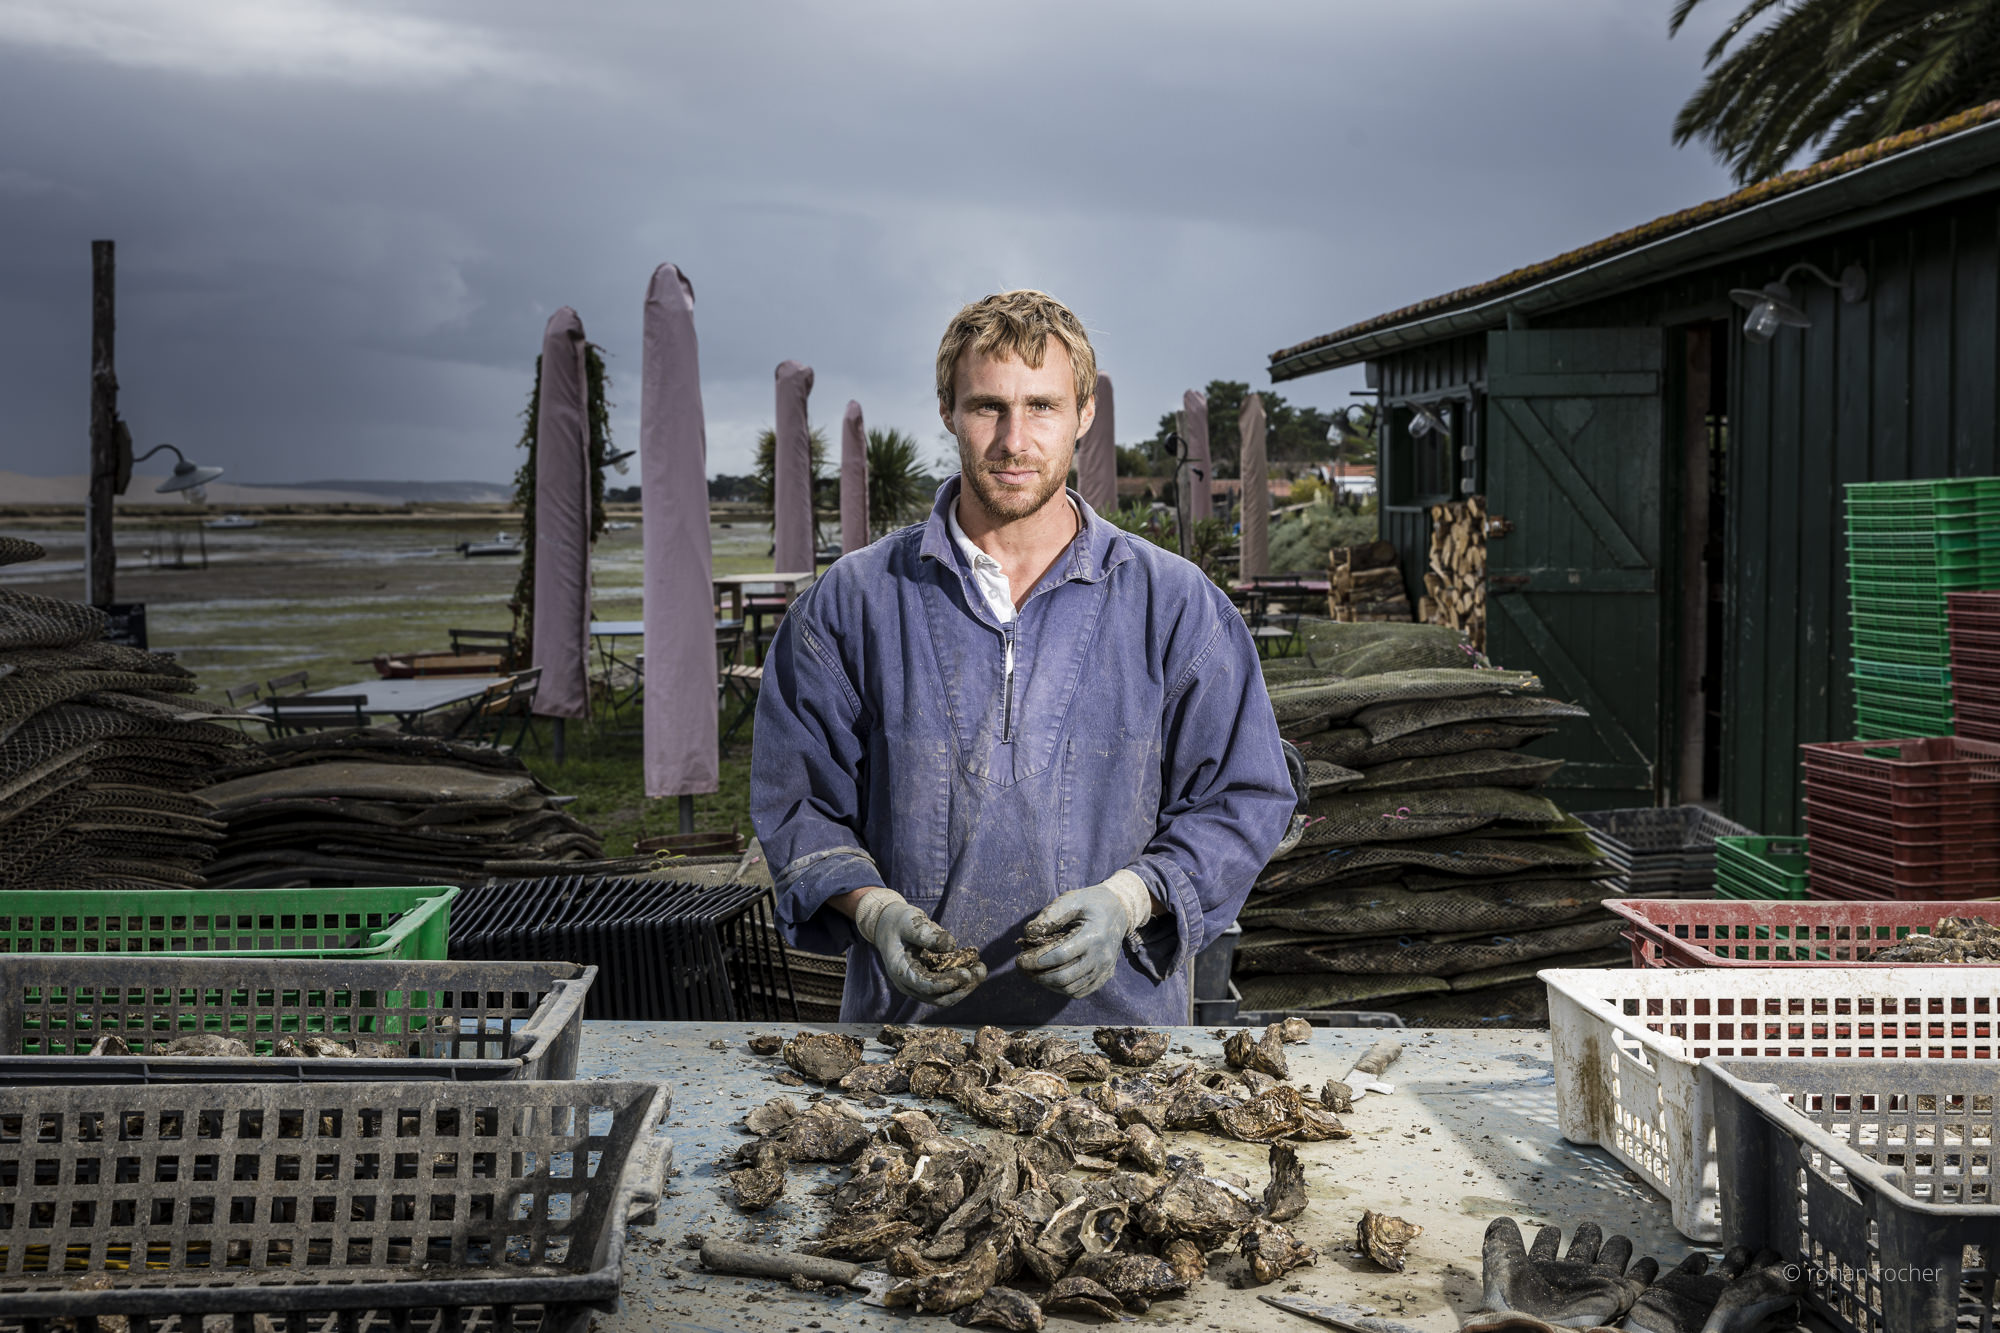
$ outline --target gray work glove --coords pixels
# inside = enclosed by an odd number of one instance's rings
[[[1063,893],[1027,923],[1026,933],[1032,936],[1047,932],[1059,937],[1024,948],[1016,961],[1020,970],[1038,983],[1073,999],[1087,996],[1102,988],[1114,976],[1125,937],[1152,917],[1152,896],[1135,872],[1121,869],[1103,883]]]
[[[857,904],[853,921],[858,932],[876,950],[891,986],[906,996],[941,1008],[953,1005],[964,999],[987,978],[984,962],[974,962],[970,968],[953,968],[935,972],[926,969],[918,955],[919,950],[950,950],[958,947],[950,934],[893,890],[881,887],[870,889]]]
[[[1559,1257],[1560,1227],[1545,1227],[1538,1233],[1532,1249],[1525,1248],[1520,1230],[1513,1218],[1500,1217],[1488,1225],[1482,1249],[1483,1300],[1490,1311],[1530,1314],[1563,1329],[1614,1325],[1630,1309],[1659,1269],[1650,1257],[1631,1264],[1632,1245],[1627,1238],[1615,1235],[1606,1241],[1596,1223],[1579,1223],[1573,1230],[1569,1251]]]
[[[1771,1333],[1794,1328],[1799,1314],[1802,1284],[1791,1275],[1797,1271],[1775,1252],[1767,1249],[1753,1256],[1747,1247],[1732,1247],[1711,1273],[1707,1255],[1693,1252],[1675,1268],[1657,1276],[1633,1306],[1624,1327],[1644,1333]]]

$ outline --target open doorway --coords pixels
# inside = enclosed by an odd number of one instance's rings
[[[1686,326],[1684,336],[1682,436],[1680,490],[1680,653],[1678,802],[1715,805],[1720,799],[1725,631],[1724,604],[1728,429],[1728,322],[1719,320]]]

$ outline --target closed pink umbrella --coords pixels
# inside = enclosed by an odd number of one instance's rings
[[[1267,456],[1267,417],[1259,393],[1249,393],[1238,418],[1241,444],[1240,557],[1239,574],[1245,580],[1269,574],[1268,533],[1270,501]]]
[[[810,444],[807,403],[814,379],[812,368],[787,359],[777,367],[773,497],[774,569],[780,573],[809,572],[816,570]]]
[[[590,602],[590,500],[584,330],[575,311],[565,305],[547,321],[542,346],[535,452],[534,603],[531,660],[542,671],[532,707],[536,715],[557,719],[557,751],[560,758],[562,720],[587,717]]]
[[[840,482],[841,541],[843,554],[859,550],[869,543],[868,483],[867,441],[862,410],[858,401],[849,400],[843,419]]]
[[[644,302],[639,452],[643,539],[644,692],[643,725],[644,784],[647,797],[682,797],[682,830],[692,831],[692,794],[716,792],[719,774],[712,560],[707,499],[705,426],[691,283],[673,264],[662,264],[653,273]]]
[[[1079,492],[1085,503],[1098,513],[1117,509],[1117,473],[1113,393],[1112,383],[1107,375],[1099,374],[1094,397],[1096,414],[1092,424],[1078,445],[1076,461]]]
[[[1188,390],[1184,395],[1184,415],[1183,434],[1186,447],[1185,460],[1188,465],[1185,475],[1189,493],[1185,506],[1192,522],[1212,517],[1211,487],[1212,473],[1210,453],[1207,401],[1204,394],[1197,390]]]

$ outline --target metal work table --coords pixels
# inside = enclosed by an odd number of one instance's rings
[[[309,705],[312,699],[325,696],[363,696],[362,712],[371,716],[393,716],[404,729],[424,714],[476,699],[489,689],[510,679],[506,676],[439,676],[363,680],[349,685],[321,688],[300,696],[280,700],[290,705]],[[286,709],[289,718],[311,719],[310,707],[300,706]],[[245,711],[270,715],[269,700],[250,705]],[[328,714],[336,715],[346,709],[327,709]]]
[[[1311,1204],[1289,1228],[1322,1257],[1267,1288],[1231,1289],[1226,1279],[1241,1261],[1215,1255],[1208,1278],[1186,1299],[1159,1303],[1132,1324],[1218,1329],[1310,1330],[1318,1327],[1257,1302],[1257,1290],[1373,1306],[1385,1317],[1444,1333],[1480,1307],[1480,1241],[1491,1218],[1512,1214],[1533,1239],[1532,1223],[1594,1221],[1670,1266],[1695,1246],[1673,1230],[1665,1202],[1601,1149],[1570,1146],[1558,1135],[1547,1032],[1409,1031],[1401,1034],[1406,1050],[1385,1078],[1397,1085],[1394,1095],[1368,1095],[1344,1119],[1353,1139],[1300,1145]],[[787,1333],[818,1330],[949,1329],[944,1319],[862,1304],[858,1295],[806,1294],[774,1282],[707,1274],[682,1240],[694,1233],[792,1247],[816,1235],[828,1212],[808,1189],[845,1178],[847,1167],[794,1165],[784,1199],[762,1214],[741,1214],[728,1199],[722,1159],[747,1138],[739,1123],[746,1111],[779,1094],[801,1099],[814,1089],[782,1086],[770,1077],[783,1063],[750,1054],[744,1041],[755,1032],[797,1032],[797,1025],[587,1022],[579,1077],[661,1080],[673,1087],[671,1131],[678,1165],[656,1227],[634,1230],[619,1313],[598,1316],[593,1328],[608,1333],[666,1328]],[[1317,1028],[1310,1044],[1286,1047],[1293,1083],[1313,1088],[1342,1075],[1383,1030]],[[1403,1273],[1389,1273],[1350,1253],[1359,1217],[1369,1207],[1423,1226]],[[1266,1147],[1206,1135],[1172,1133],[1169,1144],[1195,1147],[1210,1171],[1246,1175],[1255,1194],[1267,1181]],[[1192,1057],[1221,1066],[1221,1043],[1206,1029],[1176,1028],[1168,1063]],[[993,1133],[948,1105],[901,1095],[888,1100],[946,1115],[953,1135]],[[874,1039],[881,1025],[838,1025],[866,1042],[871,1063],[891,1054]],[[1089,1028],[1053,1029],[1093,1050]],[[1085,1328],[1084,1322],[1051,1315],[1049,1328]]]

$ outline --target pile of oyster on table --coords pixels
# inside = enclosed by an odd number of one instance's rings
[[[951,1029],[890,1026],[879,1037],[890,1058],[870,1062],[862,1043],[834,1032],[751,1039],[754,1053],[779,1055],[797,1078],[847,1093],[775,1098],[748,1113],[744,1125],[755,1137],[735,1152],[729,1177],[733,1200],[745,1212],[766,1209],[784,1194],[791,1162],[846,1163],[851,1171],[829,1194],[832,1217],[807,1252],[884,1268],[901,1281],[884,1293],[885,1303],[950,1314],[962,1325],[1039,1330],[1045,1312],[1113,1318],[1189,1292],[1219,1250],[1241,1254],[1239,1284],[1267,1283],[1319,1257],[1285,1227],[1307,1207],[1305,1175],[1291,1144],[1349,1137],[1327,1101],[1348,1091],[1334,1083],[1316,1100],[1288,1083],[1284,1043],[1309,1039],[1310,1026],[1296,1021],[1230,1039],[1223,1070],[1188,1061],[1167,1066],[1168,1036],[1141,1028],[1098,1029],[1090,1052],[1070,1038],[984,1026],[969,1041]],[[1258,1192],[1169,1143],[1174,1131],[1199,1131],[1269,1146],[1269,1180]],[[970,1119],[1009,1135],[982,1143],[951,1133],[929,1111],[900,1107],[871,1119],[867,1109],[891,1108],[886,1095],[905,1092],[951,1104]],[[1021,1287],[1047,1288],[1038,1299]]]

